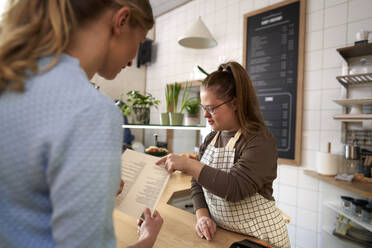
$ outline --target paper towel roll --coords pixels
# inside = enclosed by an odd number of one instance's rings
[[[362,128],[365,130],[372,130],[372,120],[363,120],[362,123]]]
[[[343,156],[341,155],[334,154],[321,152],[317,152],[316,155],[316,167],[317,173],[324,175],[331,176],[337,175],[339,166],[343,163]]]

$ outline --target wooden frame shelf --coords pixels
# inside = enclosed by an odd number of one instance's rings
[[[352,57],[364,56],[368,55],[372,55],[372,43],[366,43],[368,44],[364,44],[353,46],[341,48],[338,48],[337,50],[344,59],[348,62],[348,59]]]
[[[335,120],[339,120],[345,122],[362,122],[364,120],[372,120],[372,114],[355,114],[357,115],[349,114],[342,114],[340,115],[334,115],[333,118]]]
[[[336,79],[346,88],[350,87],[348,86],[353,86],[372,85],[372,73],[366,73],[364,74],[357,74],[351,75],[337,76]]]
[[[313,171],[308,170],[304,170],[304,174],[310,176],[327,183],[332,185],[343,189],[354,193],[362,197],[368,198],[372,198],[372,183],[368,183],[356,181],[348,182],[337,180],[332,176],[324,176],[317,173]]]
[[[372,104],[372,98],[366,98],[364,99],[333,99],[334,102],[342,106],[346,106],[363,105],[367,105]]]

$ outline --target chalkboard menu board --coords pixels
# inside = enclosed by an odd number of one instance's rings
[[[278,148],[279,159],[281,163],[294,164],[300,164],[302,117],[303,73],[304,35],[305,30],[304,21],[304,11],[305,1],[301,0],[293,1],[285,1],[245,15],[244,65],[255,86],[261,108],[266,124],[276,139]]]

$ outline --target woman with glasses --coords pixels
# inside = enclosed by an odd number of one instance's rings
[[[275,204],[272,185],[277,173],[277,154],[276,141],[266,126],[263,119],[254,87],[245,69],[235,61],[220,65],[217,71],[210,74],[202,83],[200,97],[204,115],[213,131],[206,137],[204,142],[201,146],[198,161],[171,154],[159,160],[157,164],[164,164],[167,170],[171,172],[179,170],[193,176],[191,191],[197,219],[196,228],[197,235],[208,240],[212,240],[216,231],[216,224],[222,228],[258,238],[276,247],[290,247],[286,225],[280,213]]]
[[[122,114],[110,99],[95,89],[89,81],[96,73],[107,79],[113,79],[124,68],[131,65],[139,46],[155,22],[149,0],[8,0],[8,11],[2,16],[0,26],[0,206],[0,247],[69,247],[117,247],[112,218],[116,194],[120,184],[122,136]],[[145,220],[140,226],[138,240],[130,247],[152,247],[163,223],[161,216],[156,211],[152,214],[146,209]]]

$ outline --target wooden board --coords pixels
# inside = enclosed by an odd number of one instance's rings
[[[359,181],[348,182],[337,180],[332,176],[325,176],[321,175],[316,172],[308,170],[304,170],[304,174],[315,178],[340,188],[354,193],[359,195],[359,196],[368,198],[372,198],[372,184],[370,183],[359,182]]]

